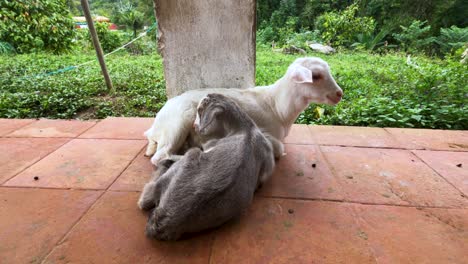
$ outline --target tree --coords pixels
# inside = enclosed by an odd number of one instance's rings
[[[359,8],[357,4],[352,4],[342,11],[338,12],[327,12],[319,17],[316,22],[316,28],[320,30],[322,39],[337,46],[350,46],[356,38],[358,34],[369,35],[373,33],[375,29],[375,20],[371,17],[360,17],[356,15]]]
[[[21,1],[0,1],[0,37],[0,41],[8,43],[14,47],[17,52],[21,53],[34,52],[43,50],[47,50],[56,53],[64,52],[70,49],[72,45],[72,41],[75,34],[74,30],[74,23],[70,14],[65,0],[44,0],[40,1],[32,0],[25,0]]]
[[[114,16],[117,23],[122,24],[133,29],[133,37],[135,38],[137,34],[137,30],[141,28],[143,25],[144,18],[144,14],[136,9],[133,5],[133,4],[128,1],[124,2],[121,0],[116,11],[115,16]]]
[[[435,41],[435,37],[429,35],[431,27],[430,25],[426,25],[428,21],[423,21],[415,20],[409,27],[401,26],[402,32],[398,34],[392,34],[395,38],[401,45],[404,50],[410,52],[420,52],[424,50],[428,50],[431,44]]]

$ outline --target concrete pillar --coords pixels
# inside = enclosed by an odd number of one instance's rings
[[[166,92],[169,98],[176,96],[188,90],[204,88],[244,88],[253,87],[255,83],[255,51],[256,13],[255,0],[154,0],[159,29],[158,34],[159,49],[163,57],[166,85]]]

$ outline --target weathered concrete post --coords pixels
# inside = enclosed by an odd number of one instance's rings
[[[158,21],[158,36],[159,48],[163,58],[166,83],[166,92],[169,98],[180,94],[188,90],[203,88],[247,88],[255,85],[255,49],[256,15],[255,0],[153,0]]]

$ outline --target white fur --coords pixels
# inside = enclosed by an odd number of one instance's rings
[[[285,75],[271,86],[261,86],[248,89],[225,89],[219,88],[188,91],[167,101],[167,102],[157,115],[151,128],[144,133],[149,142],[146,152],[147,157],[155,153],[151,160],[153,164],[176,153],[181,148],[191,131],[197,114],[197,106],[201,99],[210,93],[221,93],[236,101],[240,106],[255,122],[262,131],[281,141],[288,135],[291,126],[303,110],[311,103],[337,104],[341,99],[342,91],[331,75],[327,63],[320,58],[299,58],[289,66]],[[279,158],[284,153],[275,153],[275,157]]]

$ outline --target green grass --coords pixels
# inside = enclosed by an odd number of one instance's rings
[[[468,129],[468,66],[452,61],[435,60],[420,56],[412,59],[417,66],[407,65],[405,56],[399,54],[377,55],[344,52],[329,56],[310,53],[309,56],[320,56],[328,62],[339,85],[343,88],[345,95],[343,101],[336,107],[311,105],[298,119],[298,123],[346,125]],[[38,117],[61,118],[103,118],[107,116],[141,116],[152,117],[163,106],[166,99],[162,61],[159,55],[130,56],[124,52],[107,57],[108,68],[116,90],[116,94],[108,94],[97,62],[75,70],[48,76],[42,74],[62,68],[95,59],[94,54],[57,56],[48,54],[4,56],[0,56],[0,117],[15,118],[34,118]],[[266,49],[259,48],[257,52],[257,85],[271,84],[283,75],[290,63],[299,56],[276,53]]]

